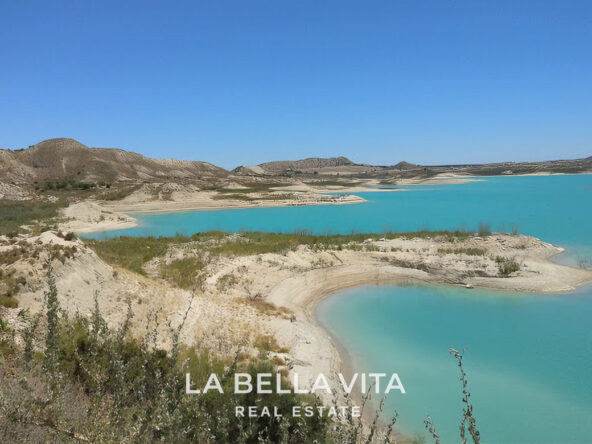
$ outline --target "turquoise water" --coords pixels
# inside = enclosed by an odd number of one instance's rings
[[[461,409],[458,370],[448,352],[449,347],[467,348],[465,363],[479,428],[485,443],[592,443],[589,424],[592,414],[592,287],[567,295],[521,295],[431,286],[427,287],[363,287],[339,293],[326,299],[318,308],[318,317],[353,356],[356,370],[399,372],[408,394],[389,398],[388,409],[398,408],[400,415],[399,425],[411,434],[423,430],[423,420],[427,414],[431,415],[445,443],[456,442]],[[431,230],[464,228],[475,229],[480,222],[489,223],[494,231],[511,231],[516,227],[522,232],[569,249],[556,260],[575,265],[580,257],[592,257],[592,175],[575,176],[511,177],[484,178],[481,182],[442,186],[410,186],[406,192],[360,193],[370,202],[355,205],[207,211],[156,215],[137,215],[141,225],[132,229],[92,234],[94,238],[128,235],[169,235],[215,229],[227,231],[252,230],[284,232],[305,228],[320,234],[333,233]]]
[[[520,231],[569,248],[576,254],[586,254],[592,250],[592,238],[589,227],[592,215],[592,175],[525,177],[500,177],[486,178],[482,181],[458,185],[426,186],[407,186],[408,192],[385,192],[357,193],[369,201],[361,204],[333,206],[284,207],[201,211],[161,214],[136,214],[141,226],[129,229],[89,234],[88,236],[97,239],[122,235],[134,236],[188,234],[208,230],[221,230],[231,232],[242,230],[253,230],[273,232],[290,232],[302,228],[311,229],[318,234],[359,232],[410,231],[425,229],[476,229],[479,222],[487,222],[496,230],[511,231],[516,226]]]
[[[589,329],[592,316],[592,300],[590,290],[567,296],[522,295],[432,286],[428,287],[360,287],[331,296],[319,304],[317,314],[322,323],[335,335],[352,356],[354,371],[398,373],[408,394],[390,394],[386,404],[386,416],[398,409],[400,427],[412,436],[423,429],[423,418],[431,416],[444,443],[459,442],[458,428],[461,416],[461,387],[456,362],[448,353],[449,347],[466,348],[464,367],[468,374],[469,388],[478,426],[485,443],[579,443],[592,442],[590,423],[592,415],[592,334]]]

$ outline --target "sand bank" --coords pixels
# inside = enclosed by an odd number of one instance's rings
[[[126,199],[116,202],[96,201],[88,200],[75,203],[64,209],[63,214],[65,221],[60,224],[60,229],[64,231],[73,231],[82,233],[123,229],[138,226],[138,221],[128,213],[167,213],[206,210],[242,209],[255,208],[297,206],[338,205],[356,204],[366,202],[362,197],[351,195],[327,195],[315,193],[306,193],[298,194],[296,198],[267,200],[214,199],[215,193],[193,193],[187,200],[177,198],[169,200],[147,199]]]

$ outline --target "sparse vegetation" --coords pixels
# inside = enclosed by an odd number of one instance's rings
[[[4,379],[0,389],[0,441],[5,442],[22,442],[29,439],[38,442],[179,442],[268,442],[332,442],[332,429],[325,417],[292,417],[292,406],[318,405],[318,399],[311,395],[277,394],[274,386],[271,394],[233,394],[234,372],[248,372],[255,380],[257,373],[278,373],[273,362],[263,357],[239,361],[237,352],[234,360],[218,358],[200,347],[182,348],[177,340],[184,323],[171,330],[172,349],[168,351],[158,348],[152,333],[143,338],[135,338],[130,335],[131,310],[119,330],[109,329],[95,300],[95,310],[90,318],[82,316],[67,317],[58,305],[57,291],[50,276],[46,300],[46,314],[34,316],[22,315],[26,326],[22,333],[24,345],[20,347],[4,323],[1,330],[0,367]],[[266,416],[250,422],[234,415],[234,405],[275,406],[282,415],[281,420]],[[211,372],[219,375],[224,394],[213,391],[196,396],[185,394],[185,373],[190,373],[193,385],[203,387]]]
[[[222,275],[218,280],[216,285],[218,290],[222,292],[226,291],[236,285],[238,281],[235,275],[231,273],[227,273],[229,274]]]
[[[130,195],[134,192],[141,188],[141,185],[135,185],[131,186],[128,186],[106,192],[97,197],[101,199],[107,201],[114,201],[121,200]]]
[[[55,244],[47,246],[41,246],[30,244],[24,240],[20,240],[16,245],[9,249],[6,249],[0,252],[0,265],[10,265],[20,260],[33,259],[38,259],[43,251],[51,258],[59,260],[63,263],[68,259],[73,258],[78,249],[75,245],[70,246]]]
[[[70,232],[64,233],[60,231],[57,234],[57,236],[62,238],[67,241],[73,241],[75,238],[76,240],[76,235],[74,232]]]
[[[275,305],[259,298],[254,299],[252,298],[245,298],[241,300],[246,304],[251,306],[255,308],[262,313],[273,315],[283,315],[290,316],[294,313],[286,307],[278,307]]]
[[[289,351],[286,347],[281,347],[274,336],[269,334],[260,334],[254,339],[253,345],[259,349],[263,352],[288,353]]]
[[[26,282],[23,276],[16,278],[10,275],[5,276],[4,270],[0,269],[0,306],[2,306],[10,308],[14,308],[18,307],[18,300],[14,296],[19,292],[20,286],[26,284]]]
[[[191,236],[153,237],[121,237],[102,240],[85,240],[86,244],[96,251],[101,258],[110,264],[120,266],[144,275],[143,264],[156,257],[164,256],[170,246],[176,244],[194,243],[193,247],[197,256],[202,256],[207,251],[210,256],[243,256],[269,253],[284,254],[295,250],[300,246],[306,246],[316,251],[349,249],[356,250],[378,251],[378,247],[368,244],[364,244],[366,240],[394,239],[401,238],[444,239],[450,243],[468,238],[473,234],[462,231],[425,231],[404,233],[329,235],[315,235],[306,230],[298,230],[292,233],[243,232],[233,235],[217,231],[198,233]]]
[[[506,277],[510,276],[511,274],[520,270],[520,265],[513,259],[507,258],[500,256],[496,256],[495,260],[498,265],[499,272],[501,276]]]
[[[13,236],[20,232],[23,232],[22,225],[30,225],[39,222],[47,222],[57,217],[60,209],[68,204],[64,201],[49,202],[9,201],[0,201],[0,235],[4,235]]]
[[[49,181],[35,187],[35,189],[39,191],[56,190],[81,190],[85,191],[93,189],[99,186],[93,182],[84,182],[71,179],[69,180],[53,181]]]
[[[275,385],[271,385],[271,393],[234,393],[233,386],[235,372],[248,373],[253,380],[261,373],[282,374],[282,387],[288,387],[288,359],[270,353],[289,353],[272,335],[259,334],[253,343],[261,352],[255,358],[237,349],[233,359],[221,358],[198,346],[183,347],[178,340],[191,306],[190,302],[179,325],[169,326],[171,347],[167,350],[157,347],[157,318],[148,325],[146,336],[138,338],[129,334],[133,315],[131,308],[118,329],[110,329],[101,314],[97,297],[92,315],[70,317],[60,308],[58,294],[50,267],[48,273],[48,288],[45,294],[45,312],[31,315],[25,310],[17,314],[24,326],[15,332],[0,319],[0,373],[4,377],[0,389],[0,439],[4,442],[21,442],[28,440],[39,442],[178,442],[249,442],[389,443],[398,415],[395,411],[390,422],[379,429],[379,418],[383,411],[384,397],[379,403],[372,422],[364,429],[360,420],[349,416],[338,422],[321,415],[293,417],[293,406],[321,406],[319,399],[311,395],[278,394]],[[461,371],[463,412],[460,430],[462,442],[466,442],[466,431],[476,444],[480,441],[462,362],[462,354],[451,348]],[[185,394],[185,373],[190,373],[192,386],[203,387],[211,372],[219,375],[223,393],[214,390],[195,396]],[[278,418],[263,416],[251,421],[236,416],[233,409],[236,405],[275,408],[282,416]],[[425,424],[434,439],[438,436],[429,416]],[[361,402],[362,412],[370,399],[371,386]],[[345,403],[351,407],[351,398],[345,397]],[[420,436],[414,442],[424,442]]]
[[[464,254],[472,256],[483,256],[486,254],[486,250],[479,248],[457,248],[453,249],[443,248],[439,248],[437,253],[444,254]]]
[[[343,180],[343,181],[339,180],[335,180],[323,179],[325,180],[311,181],[304,181],[304,183],[310,186],[315,186],[322,187],[333,186],[352,187],[359,186],[365,184],[362,182],[356,182]]]
[[[201,283],[201,272],[205,265],[201,257],[186,257],[188,258],[178,259],[168,263],[163,263],[161,266],[161,277],[177,286],[177,287],[189,290],[196,288]]]
[[[177,243],[188,242],[189,238],[184,236],[166,237],[148,237],[140,238],[123,236],[102,241],[90,240],[85,240],[86,244],[96,251],[101,258],[112,265],[117,265],[143,275],[146,275],[143,264],[154,258],[165,254],[170,244]]]
[[[293,199],[294,195],[290,193],[272,193],[261,195],[254,197],[247,195],[239,193],[232,193],[228,194],[220,194],[213,196],[213,199],[218,200],[224,199],[244,201],[272,201]]]

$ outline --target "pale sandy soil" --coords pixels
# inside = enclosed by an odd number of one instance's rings
[[[592,171],[585,171],[587,172],[575,173],[571,173],[549,172],[538,172],[522,174],[506,174],[499,177],[514,176],[547,176],[568,175],[587,175],[592,174]]]
[[[0,180],[0,199],[12,200],[19,201],[29,200],[33,198],[33,195],[28,191],[23,188],[13,184],[2,182]]]
[[[102,231],[129,228],[137,226],[137,220],[134,218],[124,213],[114,211],[103,206],[100,202],[95,202],[87,200],[70,205],[62,211],[63,220],[59,226],[62,231],[67,232],[71,231],[76,232],[81,232]]]
[[[397,185],[448,185],[461,184],[473,182],[482,180],[468,175],[464,175],[451,173],[444,173],[428,178],[421,178],[401,179],[397,180]]]

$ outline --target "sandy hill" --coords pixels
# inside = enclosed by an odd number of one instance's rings
[[[415,165],[405,161],[402,161],[391,167],[398,170],[402,170],[415,169],[420,167],[417,165]]]
[[[0,182],[19,183],[27,183],[66,180],[72,180],[92,182],[147,181],[161,181],[165,180],[182,181],[196,181],[225,177],[229,174],[226,170],[205,162],[164,159],[152,159],[139,154],[119,149],[90,148],[73,139],[62,138],[46,140],[23,150],[0,150]]]
[[[356,165],[345,157],[334,157],[332,158],[308,158],[300,160],[290,161],[280,161],[268,162],[257,165],[268,173],[279,173],[291,170],[293,171],[300,170],[304,171],[309,170],[315,170],[325,168],[331,168]]]

